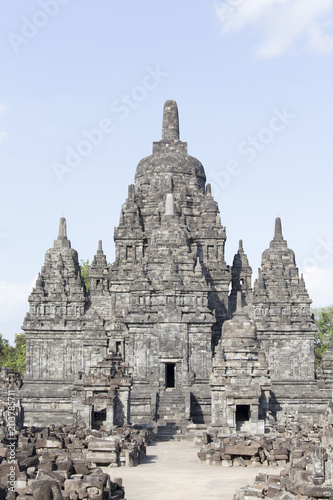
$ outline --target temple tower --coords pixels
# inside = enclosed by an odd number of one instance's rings
[[[234,257],[231,270],[232,276],[232,288],[229,297],[229,311],[230,317],[236,310],[236,304],[238,291],[241,291],[243,310],[250,311],[253,302],[252,279],[252,269],[250,265],[246,254],[243,247],[243,241],[240,239],[238,250]]]
[[[124,325],[124,349],[126,362],[132,367],[134,384],[131,395],[131,418],[134,423],[140,423],[155,420],[162,427],[170,420],[184,427],[191,419],[195,422],[202,423],[210,419],[210,402],[209,379],[214,347],[220,338],[222,321],[227,317],[230,270],[224,261],[225,229],[221,224],[217,205],[213,198],[201,163],[187,154],[187,144],[180,141],[178,110],[175,101],[167,101],[164,106],[162,140],[153,144],[153,154],[139,162],[135,177],[135,186],[130,186],[128,198],[122,208],[119,225],[115,232],[116,260],[110,269],[110,289],[115,321]],[[170,411],[170,400],[175,401]]]
[[[87,297],[83,280],[81,276],[77,251],[71,248],[71,244],[67,237],[66,222],[65,218],[60,218],[59,234],[52,248],[46,252],[45,261],[37,280],[36,285],[29,298],[30,311],[25,318],[23,328],[26,335],[27,351],[26,360],[26,372],[24,378],[24,385],[21,392],[23,400],[25,425],[42,425],[48,421],[67,423],[73,422],[71,386],[76,374],[84,369],[85,359],[81,338],[82,334],[82,324],[87,304]]]
[[[77,254],[67,237],[66,221],[61,217],[58,238],[46,253],[45,261],[29,299],[30,309],[24,322],[27,344],[27,367],[21,394],[25,425],[70,424],[81,422],[95,428],[131,423],[151,427],[167,434],[183,431],[190,425],[212,424],[227,432],[248,431],[258,433],[276,421],[281,410],[297,410],[300,415],[317,415],[325,406],[332,380],[332,347],[325,356],[319,389],[314,376],[314,340],[316,328],[310,312],[310,301],[303,278],[299,276],[294,254],[283,237],[280,218],[276,219],[274,237],[262,258],[262,265],[252,291],[251,284],[252,271],[241,240],[231,268],[225,262],[226,229],[222,226],[219,210],[201,163],[187,152],[187,143],[180,141],[178,107],[171,99],[164,106],[161,140],[153,143],[152,155],[142,159],[137,166],[134,184],[129,185],[127,198],[121,208],[119,223],[114,232],[115,262],[109,265],[100,241],[89,272],[87,290],[82,278]]]
[[[283,406],[297,408],[301,412],[315,412],[317,395],[315,390],[314,363],[314,343],[316,328],[310,310],[311,300],[308,295],[303,278],[299,273],[296,266],[294,252],[288,248],[287,241],[283,238],[281,221],[278,217],[275,222],[275,231],[269,249],[265,250],[262,256],[262,265],[254,285],[253,300],[253,317],[256,322],[258,330],[258,338],[266,354],[272,382],[272,390],[273,394],[271,402],[272,413],[276,415]]]
[[[210,382],[212,393],[212,425],[224,434],[240,431],[255,434],[263,434],[268,417],[270,393],[270,378],[265,354],[258,341],[256,324],[243,309],[242,302],[242,293],[240,289],[237,293],[237,308],[231,320],[224,321],[222,332],[222,337],[217,348],[213,363],[213,370]]]

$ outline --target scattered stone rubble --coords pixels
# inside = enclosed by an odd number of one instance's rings
[[[100,467],[136,466],[141,463],[146,451],[147,431],[138,431],[126,426],[115,429],[111,434],[103,430],[99,431],[93,430],[80,426],[73,428],[69,426],[60,427],[52,426],[43,429],[25,428],[17,431],[14,467],[11,465],[9,445],[13,442],[9,438],[6,426],[0,426],[0,500],[7,498],[15,498],[15,494],[8,490],[10,483],[8,474],[12,473],[15,478],[15,489],[18,499],[23,500],[34,499],[38,500],[57,499],[79,500],[77,499],[112,500],[125,499],[125,494],[121,479],[112,480]]]
[[[0,393],[3,400],[7,394],[8,389],[19,389],[22,385],[22,379],[21,375],[10,368],[6,367],[0,367]]]
[[[10,391],[17,391],[21,388],[22,384],[22,378],[20,374],[14,371],[10,368],[4,367],[0,367],[0,426],[5,424],[5,416],[8,409],[8,397]]]
[[[280,434],[286,433],[286,447],[289,451],[290,462],[289,467],[282,470],[279,475],[272,475],[259,473],[255,480],[255,484],[238,490],[234,496],[234,500],[252,500],[268,498],[283,500],[296,500],[333,499],[333,493],[333,403],[330,401],[325,417],[319,426],[308,427],[308,432],[294,423],[294,435],[290,438],[290,428],[280,429]]]
[[[210,465],[220,465],[225,467],[238,466],[282,465],[286,465],[289,460],[290,449],[283,439],[274,440],[268,437],[262,436],[237,436],[217,438],[210,442],[210,435],[206,434],[205,439],[206,443],[197,454],[200,460]]]

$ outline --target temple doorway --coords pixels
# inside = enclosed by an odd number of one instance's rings
[[[236,408],[236,430],[246,430],[249,425],[251,412],[250,411],[250,405],[237,405]]]
[[[174,388],[175,386],[175,363],[166,363],[165,368],[165,376],[166,388]]]
[[[102,409],[104,410],[97,411],[93,411],[92,417],[92,429],[99,430],[102,426],[106,420],[107,412],[106,414],[106,409]]]

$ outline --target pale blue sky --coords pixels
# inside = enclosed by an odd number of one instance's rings
[[[116,2],[111,0],[16,0],[12,2],[0,0],[0,148],[1,180],[0,223],[0,332],[10,340],[19,331],[28,308],[27,300],[32,284],[44,261],[44,256],[57,234],[59,218],[64,214],[67,218],[68,236],[82,259],[92,259],[101,238],[108,261],[114,260],[113,229],[118,223],[121,205],[126,200],[128,184],[133,183],[136,166],[141,158],[150,154],[153,141],[160,139],[164,100],[174,99],[178,102],[182,140],[187,141],[189,152],[202,162],[220,208],[222,222],[227,228],[226,260],[230,265],[241,237],[256,277],[262,254],[273,236],[274,220],[278,214],[282,219],[284,235],[295,254],[298,266],[305,271],[307,287],[316,307],[333,304],[332,153],[332,53],[333,49],[332,10],[333,0],[287,0],[167,1]],[[93,139],[101,143],[86,150],[80,150],[86,133],[102,125],[106,131]],[[78,149],[83,153],[75,169],[65,162],[68,151]],[[59,174],[59,162],[68,170]]]

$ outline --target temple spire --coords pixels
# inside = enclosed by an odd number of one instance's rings
[[[275,230],[274,239],[275,241],[279,241],[283,240],[282,229],[281,219],[278,216],[275,221]]]
[[[67,239],[66,219],[63,217],[61,217],[59,224],[59,229],[58,240],[65,239]]]
[[[164,106],[163,119],[162,139],[168,141],[179,140],[179,120],[177,103],[172,100],[167,100]]]
[[[91,271],[96,271],[94,270],[98,269],[102,271],[107,267],[107,262],[106,257],[103,251],[102,242],[102,240],[98,240],[98,248],[91,265]],[[89,277],[92,273],[90,271]]]
[[[66,219],[63,217],[60,218],[59,227],[59,231],[57,240],[54,241],[54,247],[72,248],[70,242],[67,238]]]

